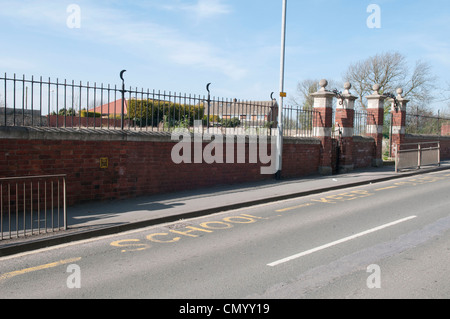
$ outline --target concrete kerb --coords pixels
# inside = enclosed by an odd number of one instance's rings
[[[71,229],[70,226],[68,231],[57,233],[44,238],[29,239],[25,242],[17,242],[7,243],[0,247],[0,257],[4,257],[27,252],[65,244],[73,242],[91,239],[99,237],[117,234],[128,231],[194,218],[199,217],[203,217],[217,213],[229,211],[264,204],[290,199],[303,197],[347,188],[356,187],[383,182],[396,179],[412,177],[418,175],[450,169],[450,165],[445,165],[439,167],[412,171],[379,178],[375,178],[356,182],[352,182],[334,186],[329,186],[318,189],[298,192],[283,195],[279,195],[262,199],[253,200],[227,205],[198,210],[152,219],[134,222],[125,223],[117,225],[104,227],[96,227],[89,229]]]

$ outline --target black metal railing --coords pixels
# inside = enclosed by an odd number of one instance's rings
[[[263,101],[248,101],[211,97],[210,84],[207,85],[207,95],[196,95],[165,91],[133,88],[125,86],[124,71],[120,75],[122,82],[121,87],[87,82],[64,81],[31,77],[31,78],[4,75],[0,75],[0,126],[25,126],[40,127],[106,129],[150,131],[170,131],[178,127],[193,129],[196,124],[208,129],[214,128],[224,130],[228,129],[267,128],[269,133],[277,124],[278,106],[275,100]]]
[[[354,130],[354,136],[365,136],[367,132],[368,118],[368,113],[365,111],[355,111],[354,114],[354,126],[353,124]]]
[[[450,125],[450,117],[444,117],[437,115],[437,116],[430,114],[410,114],[406,113],[406,133],[409,134],[432,135],[438,135],[438,136],[448,134],[443,129],[444,124],[446,126]]]
[[[283,136],[292,137],[313,137],[313,126],[315,118],[318,116],[318,112],[312,109],[308,109],[302,108],[298,106],[288,106],[283,108]]]

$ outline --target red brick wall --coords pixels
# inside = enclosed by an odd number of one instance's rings
[[[300,177],[318,172],[320,157],[320,144],[313,141],[308,142],[305,140],[298,140],[298,144],[294,141],[286,141],[283,147],[283,161],[282,174],[284,178],[291,178]]]
[[[353,160],[355,169],[359,168],[363,168],[372,166],[372,161],[375,157],[376,148],[374,139],[372,138],[354,137],[353,140],[354,145],[353,146]]]
[[[69,116],[66,117],[61,115],[48,115],[47,118],[47,122],[49,127],[56,127],[60,128],[67,127],[81,127],[85,128],[88,127],[92,128],[96,127],[98,128],[102,127],[107,128],[121,128],[121,119],[96,118],[92,117],[86,118],[87,117]],[[131,124],[129,120],[125,120],[124,123],[127,128]]]
[[[443,124],[441,128],[441,134],[444,136],[450,136],[450,124]]]
[[[405,138],[405,143],[418,143],[431,142],[435,142],[439,141],[440,143],[441,151],[440,149],[441,160],[450,160],[450,137],[439,137],[415,135],[406,135]]]
[[[273,179],[273,175],[261,175],[260,167],[269,165],[249,164],[247,146],[246,164],[175,164],[171,159],[171,153],[175,142],[170,141],[170,137],[146,137],[123,139],[124,138],[98,137],[104,140],[92,140],[92,136],[87,137],[82,134],[75,138],[69,134],[66,139],[63,133],[51,133],[47,132],[31,138],[29,132],[13,139],[0,139],[0,177],[31,176],[54,174],[67,174],[67,184],[68,204],[71,205],[87,201],[121,199],[214,186],[224,184],[233,184]],[[293,142],[286,141],[283,154],[283,176],[287,178],[298,177],[317,173],[320,153],[320,145],[316,139],[310,139],[302,143],[301,139]],[[100,169],[100,160],[103,156],[109,159],[108,169]]]

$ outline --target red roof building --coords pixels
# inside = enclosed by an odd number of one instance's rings
[[[90,109],[89,112],[93,112],[100,113],[103,115],[110,115],[108,116],[115,115],[121,115],[122,111],[122,99],[120,99],[105,105],[99,106],[93,109]],[[125,100],[124,107],[124,113],[126,116],[128,107],[128,102],[129,101]]]

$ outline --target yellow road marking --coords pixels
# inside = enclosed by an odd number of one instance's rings
[[[300,208],[307,207],[314,205],[313,203],[306,203],[308,204],[303,204],[298,206],[286,208],[284,209],[276,210],[276,212],[284,212]]]
[[[52,268],[66,264],[73,263],[78,261],[82,259],[81,257],[77,257],[79,258],[75,258],[64,260],[63,260],[56,262],[29,268],[17,271],[6,273],[2,275],[0,275],[0,281],[11,278],[16,276],[21,275],[32,272],[47,269]]]
[[[374,191],[379,191],[391,189],[398,188],[398,186],[392,186],[388,187],[377,189]]]
[[[145,250],[151,247],[150,245],[144,244],[130,244],[130,242],[140,242],[140,240],[138,239],[129,239],[127,240],[121,240],[113,242],[109,245],[116,247],[120,247],[119,248],[130,246],[131,247],[135,247],[134,249],[130,250],[125,250],[125,249],[121,251],[123,253],[129,251],[131,252],[136,251],[140,251]],[[129,242],[128,243],[128,244],[125,243]]]

